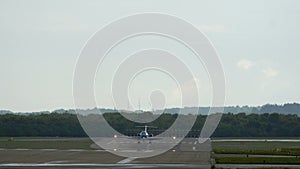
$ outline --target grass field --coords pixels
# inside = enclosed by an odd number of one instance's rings
[[[252,142],[248,141],[234,141],[230,142],[212,142],[213,151],[218,154],[255,154],[276,155],[293,155],[297,156],[300,155],[300,142],[279,142],[259,141]]]
[[[270,141],[228,141],[224,142],[212,142],[213,152],[216,154],[224,154],[220,157],[215,156],[215,160],[217,164],[300,164],[300,157],[296,157],[300,155],[300,142],[290,142],[278,141],[274,142]],[[248,157],[245,155],[274,155],[274,157]],[[236,157],[229,154],[241,154],[245,156]],[[286,155],[285,157],[275,156],[277,155]]]
[[[217,158],[216,160],[216,163],[227,164],[300,164],[300,158],[283,158],[275,157],[277,158],[269,157],[238,157],[225,157],[221,158]]]

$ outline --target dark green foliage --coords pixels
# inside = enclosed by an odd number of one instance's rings
[[[249,158],[245,157],[226,157],[222,158],[218,158],[216,159],[216,163],[227,164],[300,164],[300,158],[284,158],[264,157],[253,157]]]
[[[224,114],[220,123],[213,136],[218,137],[300,137],[300,118],[296,115],[286,115],[274,113],[270,114],[259,114],[261,115],[255,114],[245,115],[244,113],[240,113],[235,115],[228,113],[230,114]]]
[[[18,115],[10,114],[0,115],[0,136],[10,136],[8,137],[17,136],[60,136],[73,137],[86,136],[80,125],[76,116],[76,115],[64,113],[65,114],[50,113],[52,114],[41,114],[39,115],[35,114],[29,115]]]
[[[296,115],[286,115],[274,113],[270,114],[253,114],[247,115],[244,113],[235,114],[229,113],[223,115],[220,123],[212,137],[300,137],[300,118]],[[62,113],[64,114],[54,113],[49,114],[36,114],[26,115],[8,114],[0,115],[0,136],[16,137],[17,136],[50,136],[73,137],[84,137],[86,136],[78,121],[76,114]],[[128,120],[118,113],[105,113],[103,116],[116,130],[126,135],[136,135],[141,129],[134,126],[149,125],[156,126],[156,129],[149,129],[150,132],[156,135],[162,132],[171,126],[178,116],[175,114],[163,114],[151,123],[144,124],[132,122],[133,121]],[[206,118],[206,115],[198,115],[195,124],[190,132],[189,131],[188,137],[198,137]],[[185,115],[185,118],[189,119],[189,115]]]

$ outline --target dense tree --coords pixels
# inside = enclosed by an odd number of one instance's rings
[[[288,114],[289,115],[274,113],[252,114],[241,113],[236,114],[228,113],[223,115],[219,125],[213,135],[213,137],[300,137],[300,116]],[[79,122],[76,114],[62,113],[51,113],[49,114],[28,114],[24,115],[16,114],[8,114],[0,115],[0,136],[7,136],[11,137],[20,136],[53,136],[76,137],[85,137],[86,135]],[[125,118],[120,113],[105,113],[103,116],[116,130],[126,135],[136,135],[141,129],[135,127],[138,126],[145,125],[145,124],[133,122]],[[157,119],[152,122],[146,124],[148,125],[156,126],[156,129],[150,129],[150,132],[156,135],[161,133],[170,127],[179,115],[166,113],[160,116],[158,115],[153,115]],[[198,115],[195,123],[188,135],[190,137],[198,137],[207,116],[205,115]],[[192,115],[183,115],[187,122],[188,122]],[[96,117],[97,115],[92,115]]]
[[[72,137],[81,136],[85,136],[85,134],[78,122],[76,115],[64,113],[65,114],[50,113],[52,114],[44,114],[36,115],[38,114],[26,115],[20,115],[10,114],[0,115],[0,136],[65,136]]]

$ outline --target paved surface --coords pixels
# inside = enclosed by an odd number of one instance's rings
[[[94,138],[94,141],[98,144],[103,148],[114,154],[125,157],[132,157],[147,158],[155,156],[160,155],[168,151],[179,152],[203,152],[200,158],[206,158],[204,159],[210,158],[210,153],[212,150],[210,139],[204,139],[199,142],[198,138],[187,138],[165,137],[161,137],[157,139],[151,140],[153,139],[134,139],[126,137],[117,137],[113,138],[109,137],[102,137],[100,138]],[[93,147],[96,148],[94,143]],[[206,164],[207,162],[203,163]]]
[[[131,153],[132,155],[140,153],[152,153],[152,151],[158,151],[167,144],[176,143],[177,139],[165,139],[157,141],[155,140],[143,140],[141,141],[121,138],[119,139],[114,139],[107,142],[107,147],[112,148],[107,151],[100,148],[96,149],[4,149],[0,149],[0,168],[20,168],[24,169],[31,168],[210,168],[211,156],[211,148],[210,139],[203,143],[199,143],[198,139],[192,138],[183,139],[181,143],[172,148],[168,151],[157,156],[146,158],[135,158],[141,156],[122,157],[109,153],[109,151],[116,152],[122,152],[125,154]],[[40,141],[48,140],[46,137],[44,140],[38,139]],[[63,139],[58,139],[65,141],[64,137]],[[92,148],[98,148],[96,146]]]
[[[118,164],[124,164],[129,163],[138,158],[130,157],[128,158],[127,158],[118,162]]]
[[[194,164],[83,164],[85,163],[77,164],[50,164],[46,163],[42,164],[38,164],[28,163],[24,164],[20,163],[12,163],[8,164],[0,164],[0,168],[24,168],[22,167],[29,168],[46,168],[53,167],[58,168],[56,167],[65,168],[79,168],[77,167],[84,168],[96,168],[94,167],[101,168],[187,168],[208,169],[212,166],[208,165]]]
[[[27,149],[23,148],[13,149],[8,149],[0,148],[0,151],[53,151],[68,152],[108,152],[105,150],[99,149],[95,150],[83,149]]]

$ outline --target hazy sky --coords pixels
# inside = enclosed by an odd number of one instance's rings
[[[202,30],[212,42],[217,50],[224,69],[226,81],[226,105],[258,105],[270,103],[300,102],[300,81],[298,73],[300,72],[300,30],[299,14],[300,8],[300,1],[294,0],[253,0],[243,1],[237,0],[217,1],[209,0],[205,1],[143,0],[116,1],[112,0],[79,1],[73,0],[66,1],[56,0],[28,0],[24,1],[8,0],[0,0],[0,108],[16,111],[28,111],[51,110],[59,108],[73,108],[72,84],[73,74],[77,58],[84,44],[100,28],[121,17],[140,12],[160,12],[177,16],[186,20]],[[203,105],[208,105],[210,97],[204,98]],[[109,107],[111,100],[107,100],[103,106]]]

